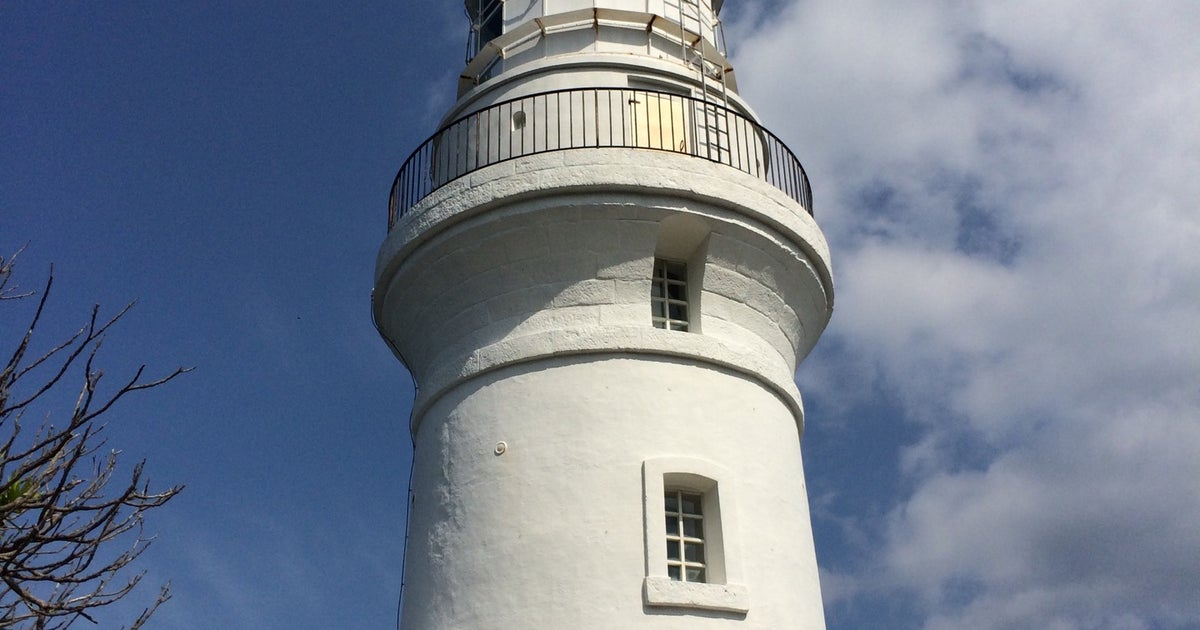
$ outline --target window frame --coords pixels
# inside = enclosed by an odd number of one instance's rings
[[[691,328],[691,303],[689,267],[688,262],[658,257],[654,257],[652,269],[650,299],[652,325],[656,328],[680,332],[689,332]],[[682,317],[678,318],[673,316],[672,308],[682,308]]]
[[[656,290],[653,286],[654,278],[653,263],[660,261],[685,264],[687,322],[686,333],[702,334],[703,312],[704,279],[706,270],[708,241],[711,230],[706,220],[700,216],[680,212],[664,217],[660,222],[649,278],[652,284],[650,293],[652,298]],[[651,306],[652,327],[656,308]]]
[[[706,559],[707,555],[704,528],[704,520],[703,495],[692,490],[669,486],[665,486],[664,501],[667,553],[667,567],[668,577],[674,581],[697,583],[708,583]],[[698,572],[698,577],[691,579],[692,572]],[[671,549],[674,542],[675,556],[673,559]],[[695,550],[699,551],[698,558],[691,554]],[[672,569],[677,569],[678,577],[672,574]],[[695,507],[686,508],[689,503]]]
[[[643,493],[645,556],[646,561],[643,591],[645,604],[652,607],[691,608],[745,614],[749,609],[749,590],[743,583],[740,543],[741,538],[736,499],[738,494],[735,481],[730,472],[717,464],[706,460],[682,457],[660,457],[643,461]],[[669,490],[701,495],[701,513],[704,519],[705,582],[675,581],[668,572],[665,492]]]

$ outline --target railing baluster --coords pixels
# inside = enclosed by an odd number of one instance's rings
[[[533,136],[533,145],[534,153],[538,153],[537,144],[538,137],[537,134],[537,122],[538,118],[537,111],[537,103],[541,95],[536,95],[531,102],[531,111],[532,121],[527,122],[530,126]]]
[[[627,117],[627,113],[630,108],[628,102],[630,99],[626,90],[622,89],[618,91],[619,96],[618,101],[618,107],[620,112],[621,126],[622,131],[621,142],[621,146],[629,146],[627,131],[629,128]]]

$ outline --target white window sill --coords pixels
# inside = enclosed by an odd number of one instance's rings
[[[656,606],[699,609],[746,613],[749,608],[749,595],[747,587],[741,585],[725,584],[690,583],[675,581],[665,577],[650,576],[645,578],[644,587],[646,603],[651,606]]]

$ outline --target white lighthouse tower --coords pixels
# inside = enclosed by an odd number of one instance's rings
[[[471,23],[470,58],[445,124],[402,165],[392,191],[388,235],[379,252],[373,307],[378,328],[420,385],[411,421],[415,455],[401,627],[406,630],[682,628],[818,629],[824,622],[800,447],[804,416],[793,373],[830,318],[833,300],[828,247],[814,220],[807,178],[792,152],[764,127],[741,97],[724,52],[718,17],[723,0],[466,0]]]

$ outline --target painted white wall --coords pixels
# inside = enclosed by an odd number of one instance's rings
[[[544,15],[544,4],[545,0],[505,0],[504,13],[504,29],[506,32],[514,28],[520,24]]]
[[[435,403],[425,414],[416,437],[415,496],[409,542],[403,627],[407,629],[492,628],[500,629],[737,628],[810,630],[824,627],[798,436],[791,408],[753,379],[679,359],[655,359],[617,354],[569,356],[516,365],[466,382]],[[646,607],[642,589],[646,573],[642,485],[642,461],[665,455],[681,455],[713,461],[736,476],[741,539],[725,543],[737,547],[749,604],[745,614]],[[497,443],[505,442],[505,453],[496,455]]]
[[[600,8],[634,12],[649,12],[677,19],[683,10],[686,19],[695,19],[699,17],[709,22],[715,18],[711,0],[507,0],[513,7],[514,12],[524,12],[524,7],[532,2],[544,2],[546,14],[562,13],[582,9]]]
[[[755,120],[753,109],[733,91],[722,93],[719,84],[710,83],[703,85],[696,76],[678,63],[655,56],[583,52],[575,54],[545,58],[539,52],[528,61],[518,65],[501,77],[476,86],[465,92],[443,120],[447,122],[468,113],[501,101],[554,90],[603,87],[635,87],[639,89],[652,89],[700,97],[707,93],[710,101],[723,103]]]
[[[729,167],[684,155],[653,150],[587,149],[538,154],[485,168],[446,185],[411,210],[392,231],[379,254],[376,285],[376,318],[421,383],[418,410],[458,380],[478,372],[549,353],[639,349],[662,354],[681,353],[754,374],[780,394],[798,400],[792,378],[797,364],[815,343],[831,314],[833,297],[828,248],[812,217],[772,185]],[[680,336],[650,328],[650,271],[662,220],[681,214],[696,217],[710,229],[698,335]]]
[[[722,165],[675,153],[607,148],[542,154],[487,167],[440,189],[402,218],[380,251],[377,283],[377,319],[421,384],[413,425],[417,452],[403,628],[701,628],[706,627],[823,628],[823,621],[799,447],[804,413],[791,375],[828,320],[832,298],[827,247],[811,216],[771,185]],[[731,471],[737,479],[742,572],[749,608],[744,614],[693,609],[666,614],[646,604],[643,582],[647,575],[641,468],[646,459],[675,456],[701,458]],[[657,330],[650,325],[650,268],[664,228],[682,218],[706,231],[697,334]],[[510,448],[503,456],[492,453],[500,440]]]
[[[677,0],[624,2],[613,0],[545,0],[544,4],[511,1],[505,5],[505,34],[486,44],[462,72],[458,110],[466,108],[485,91],[507,93],[531,74],[526,66],[578,66],[577,55],[604,55],[611,58],[608,62],[634,66],[653,59],[647,70],[698,91],[708,90],[723,97],[738,90],[730,72],[725,82],[711,75],[718,68],[728,67],[728,62],[718,50],[715,16],[706,2],[700,8],[685,2],[681,6]],[[701,77],[699,56],[708,59],[709,76]]]

